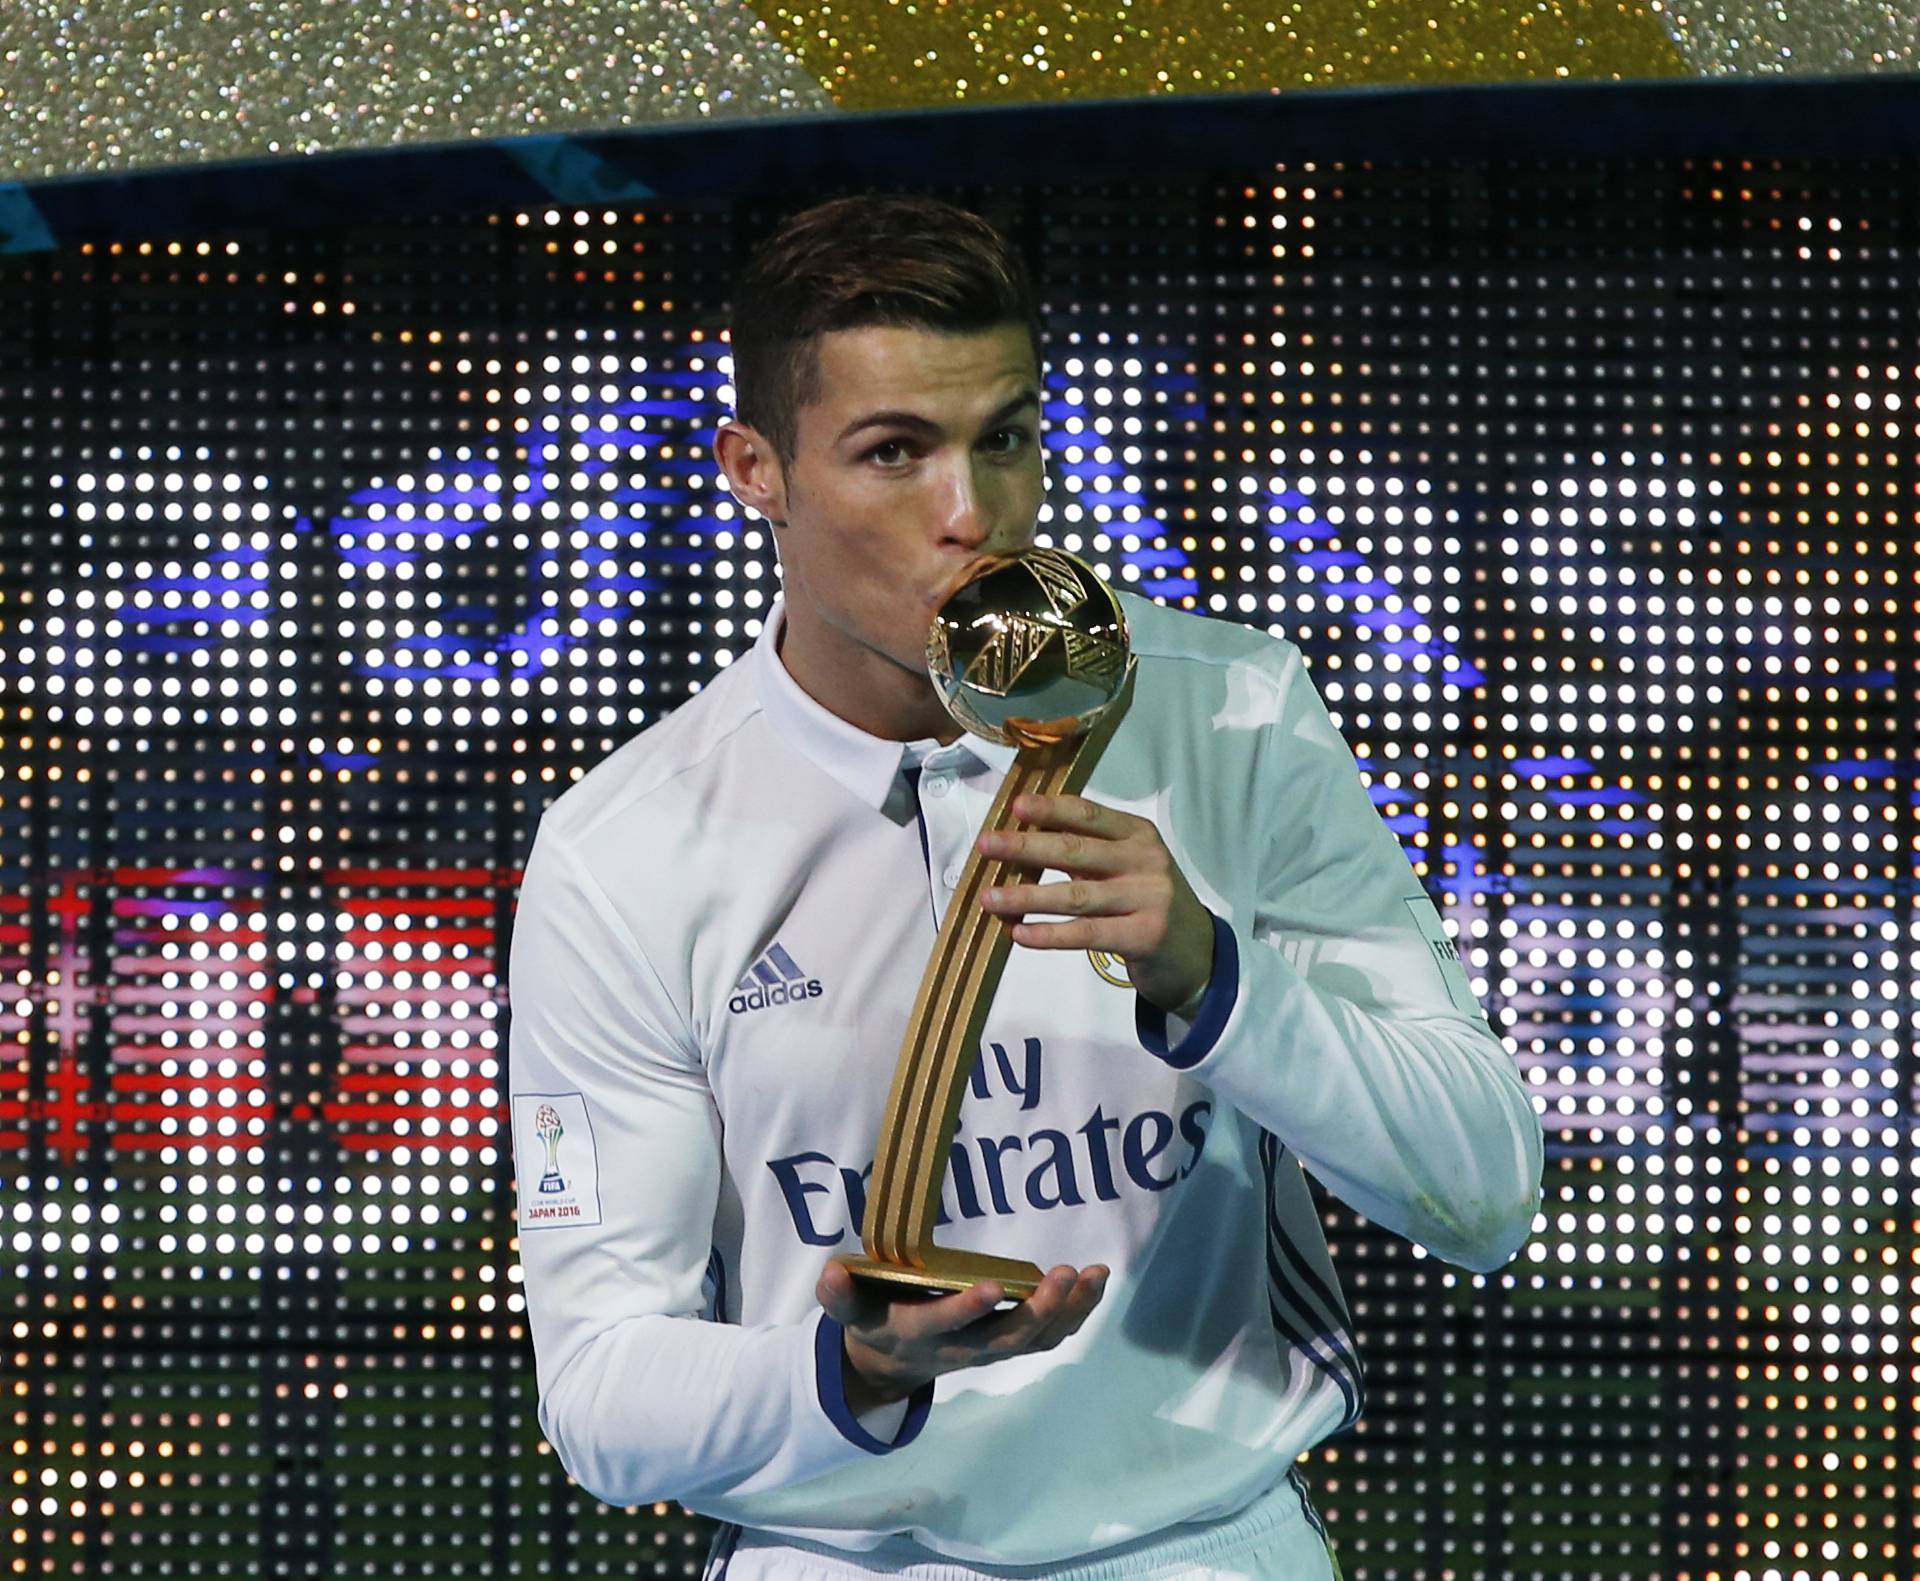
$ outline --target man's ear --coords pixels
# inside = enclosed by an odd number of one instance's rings
[[[756,429],[733,419],[726,419],[716,429],[713,448],[716,462],[720,467],[735,498],[776,525],[784,525],[787,513],[784,475],[771,443]]]

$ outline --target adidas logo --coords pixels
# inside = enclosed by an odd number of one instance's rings
[[[730,1012],[748,1012],[772,1006],[791,1004],[822,996],[824,989],[821,981],[807,976],[778,942],[769,947],[738,982],[729,1003]]]

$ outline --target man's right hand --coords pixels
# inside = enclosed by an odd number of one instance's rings
[[[888,1296],[860,1282],[838,1261],[828,1260],[815,1291],[821,1306],[842,1325],[848,1407],[857,1415],[874,1406],[904,1399],[925,1382],[942,1374],[1027,1353],[1052,1350],[1081,1327],[1101,1299],[1110,1270],[1104,1265],[1091,1265],[1080,1275],[1069,1265],[1057,1265],[1029,1298],[1003,1314],[994,1310],[1005,1295],[997,1281],[982,1281],[966,1290],[934,1298]]]

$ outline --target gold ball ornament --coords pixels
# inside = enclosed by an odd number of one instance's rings
[[[1036,547],[1019,556],[997,557],[982,564],[943,601],[928,630],[928,671],[950,715],[965,729],[993,742],[1017,747],[1051,745],[1089,730],[1123,692],[1134,665],[1125,611],[1111,587],[1083,560],[1060,549]]]

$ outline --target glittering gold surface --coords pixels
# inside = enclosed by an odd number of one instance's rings
[[[821,111],[943,107],[1185,92],[1284,91],[1308,87],[1915,70],[1920,59],[1920,0],[1098,0],[996,5],[979,0],[199,0],[0,0],[0,180],[18,181],[218,160]]]
[[[1701,75],[1835,75],[1920,69],[1920,4],[1913,0],[1717,0],[1647,0],[1668,25],[1692,71]]]
[[[1023,5],[953,4],[930,0],[753,0],[781,42],[816,73],[842,107],[852,109],[1114,97],[1183,91],[1220,92],[1324,86],[1666,77],[1690,74],[1661,19],[1641,0],[1270,0],[1254,5],[1219,0],[1105,0],[1097,5],[1048,0]]]
[[[155,4],[0,0],[0,180],[27,180],[72,173],[128,170],[199,161],[324,151],[833,109],[832,100],[740,0],[493,0],[483,5],[433,0],[189,0]]]

